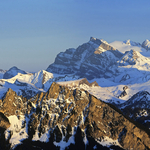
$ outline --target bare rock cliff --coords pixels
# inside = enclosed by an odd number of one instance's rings
[[[50,136],[49,141],[46,145],[42,145],[45,143],[40,143],[40,148],[43,149],[49,145],[56,148],[60,148],[59,142],[64,141],[68,143],[72,136],[74,140],[74,144],[68,145],[68,149],[74,148],[79,144],[81,144],[83,149],[91,149],[95,146],[100,149],[102,140],[106,137],[110,138],[115,141],[118,141],[120,149],[132,149],[141,150],[150,149],[150,142],[149,131],[144,129],[134,122],[129,120],[115,107],[113,105],[107,104],[93,96],[86,91],[77,89],[73,90],[69,90],[68,88],[55,83],[53,83],[47,93],[41,93],[32,98],[28,100],[17,96],[14,92],[9,89],[6,95],[2,101],[2,105],[0,111],[4,113],[8,117],[11,115],[19,115],[16,110],[27,117],[29,121],[25,124],[24,128],[27,127],[28,133],[28,139],[24,140],[18,147],[23,148],[30,140],[30,149],[34,144],[34,147],[37,143],[32,141],[32,140],[37,131],[40,139],[40,136],[47,132],[47,130]],[[10,109],[6,109],[8,104]]]

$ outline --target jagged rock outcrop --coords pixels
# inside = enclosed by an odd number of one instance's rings
[[[120,98],[121,98],[127,95],[126,89],[127,91],[128,87],[129,86],[124,86],[123,88],[123,92],[121,92],[121,94],[117,97]]]
[[[119,147],[126,149],[130,148],[143,150],[146,149],[150,149],[150,142],[149,132],[139,126],[133,122],[130,121],[115,107],[113,105],[107,104],[93,96],[86,91],[78,89],[73,90],[69,90],[68,88],[55,83],[53,83],[47,93],[41,93],[32,98],[27,100],[21,97],[22,101],[10,88],[6,95],[3,99],[2,104],[0,111],[4,113],[8,118],[12,115],[17,115],[18,117],[24,115],[25,119],[23,123],[22,129],[14,133],[18,138],[24,137],[24,134],[28,134],[24,141],[20,143],[19,147],[26,147],[27,142],[32,148],[32,144],[43,148],[45,144],[41,142],[37,144],[34,139],[38,140],[42,140],[45,135],[47,137],[49,142],[46,145],[50,144],[53,147],[58,148],[62,146],[61,143],[64,142],[64,146],[69,149],[72,149],[72,147],[81,144],[83,148],[89,149],[91,147],[100,148],[100,147],[108,149],[102,146],[102,142],[106,137],[119,142]],[[16,114],[16,109],[22,113]],[[11,128],[6,131],[11,133]],[[10,137],[10,142],[13,135],[13,133]],[[6,106],[6,105],[8,105],[9,111]],[[25,105],[20,105],[23,103]]]
[[[0,112],[5,113],[3,114],[7,116],[14,115],[20,115],[21,113],[25,114],[26,111],[27,99],[21,96],[18,96],[13,90],[9,88],[2,101],[0,109]]]

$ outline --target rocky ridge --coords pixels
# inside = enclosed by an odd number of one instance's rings
[[[63,86],[65,86],[72,89],[76,88],[80,88],[80,86],[84,86],[93,87],[91,86],[95,87],[99,86],[97,82],[95,81],[91,83],[90,84],[86,78],[82,78],[84,79],[81,79],[73,81],[57,82],[57,83]]]
[[[80,143],[81,149],[109,149],[105,146],[102,146],[103,141],[106,137],[111,139],[116,142],[109,145],[111,147],[113,145],[122,149],[126,149],[130,148],[142,150],[146,149],[150,149],[149,133],[143,129],[138,127],[138,125],[133,122],[129,121],[118,109],[113,106],[105,103],[90,94],[86,91],[77,89],[73,90],[69,90],[68,88],[55,83],[53,83],[47,93],[41,93],[32,98],[28,100],[25,98],[19,96],[14,92],[10,88],[4,98],[2,99],[1,104],[0,112],[2,113],[10,119],[10,116],[17,116],[19,121],[19,119],[23,118],[21,128],[16,125],[12,128],[8,128],[5,132],[7,136],[7,141],[10,141],[12,148],[17,149],[23,149],[27,148],[30,149],[34,147],[41,149],[43,149],[50,146],[56,149],[62,148],[61,142],[65,145],[64,149],[76,149]],[[21,138],[21,137],[25,137],[19,145],[14,145],[13,140],[16,135]],[[42,140],[45,136],[47,140]]]
[[[132,119],[142,124],[148,128],[150,129],[150,96],[149,92],[145,91],[141,91],[139,92],[134,95],[127,101],[122,104],[121,104],[117,106],[125,115],[130,117]]]

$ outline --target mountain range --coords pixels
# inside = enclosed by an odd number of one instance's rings
[[[101,39],[91,37],[89,41],[76,48],[71,48],[57,55],[53,64],[50,64],[46,70],[41,70],[34,73],[27,72],[14,66],[8,70],[0,70],[0,126],[1,130],[0,143],[0,149],[47,149],[51,146],[51,149],[132,149],[138,150],[150,149],[150,131],[150,109],[149,105],[150,97],[150,92],[149,88],[150,84],[150,41],[146,40],[141,44],[130,40],[122,41],[116,41],[109,43]]]

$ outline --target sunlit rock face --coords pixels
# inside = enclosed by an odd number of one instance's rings
[[[66,87],[53,83],[48,91],[48,92],[39,94],[30,99],[27,99],[17,95],[15,92],[9,89],[5,96],[2,100],[0,109],[1,113],[5,115],[5,128],[8,128],[5,132],[5,137],[7,141],[9,141],[10,145],[7,143],[12,149],[16,149],[20,148],[23,149],[27,148],[38,147],[42,149],[45,149],[50,146],[54,148],[63,148],[70,149],[75,148],[81,145],[82,148],[87,149],[97,149],[101,148],[105,149],[111,149],[112,144],[117,149],[118,146],[121,149],[126,149],[129,147],[135,149],[146,149],[150,148],[149,137],[148,132],[141,128],[137,127],[137,125],[130,121],[119,112],[117,108],[109,104],[103,102],[90,94],[86,91],[79,89],[71,90]],[[110,140],[109,148],[103,143]]]

